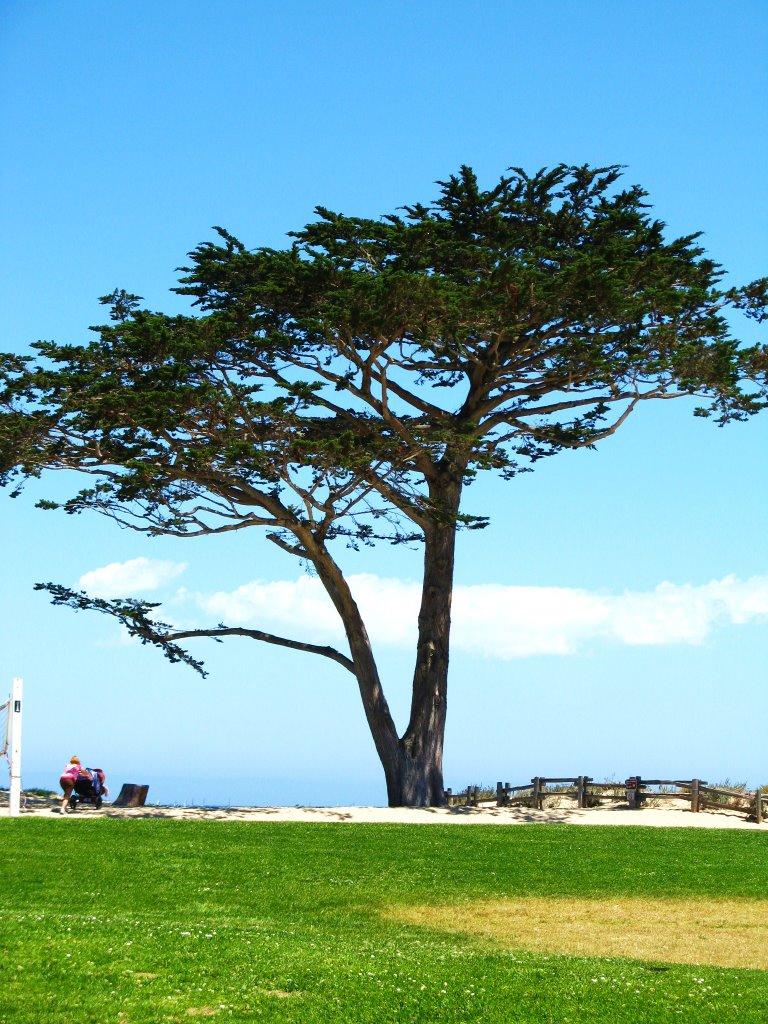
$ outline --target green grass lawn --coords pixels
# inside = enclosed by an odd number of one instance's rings
[[[207,1018],[223,1021],[380,1022],[595,1022],[641,1024],[652,1022],[765,1022],[768,1018],[768,972],[525,953],[468,937],[385,920],[381,910],[392,905],[520,896],[765,898],[768,894],[768,836],[736,831],[531,825],[521,827],[428,825],[269,824],[98,819],[88,821],[4,820],[0,824],[0,1020],[5,1024],[139,1024]]]

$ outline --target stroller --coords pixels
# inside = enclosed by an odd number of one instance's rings
[[[90,777],[81,777],[77,779],[68,805],[70,809],[74,811],[80,803],[94,805],[97,810],[102,806],[103,797],[107,795],[106,776],[103,770],[99,768],[86,768]]]

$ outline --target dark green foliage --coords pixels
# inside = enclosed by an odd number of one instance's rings
[[[766,313],[766,281],[721,291],[722,268],[704,255],[695,235],[664,241],[663,223],[650,217],[641,187],[618,188],[619,168],[559,167],[530,176],[518,168],[484,191],[468,167],[445,181],[434,205],[412,205],[379,220],[343,216],[320,207],[317,220],[295,234],[290,249],[249,251],[227,231],[193,250],[177,291],[193,298],[205,315],[171,317],[139,308],[139,297],[118,289],[100,300],[110,307],[111,324],[94,328],[96,339],[82,346],[38,342],[36,361],[2,357],[0,464],[6,480],[66,465],[98,479],[63,505],[70,513],[92,508],[154,533],[192,534],[261,523],[284,539],[295,525],[310,522],[306,493],[323,540],[343,535],[354,542],[413,539],[440,509],[424,488],[434,467],[450,453],[468,477],[484,467],[510,475],[563,448],[592,446],[641,401],[685,394],[700,395],[704,412],[723,422],[755,412],[763,403],[758,389],[742,386],[764,370],[764,349],[741,346],[730,334],[725,312],[735,307],[760,320]]]

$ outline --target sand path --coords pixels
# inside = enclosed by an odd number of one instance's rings
[[[114,808],[107,804],[98,812],[89,807],[61,816],[57,804],[45,801],[35,802],[22,812],[24,817],[44,817],[64,821],[86,820],[98,816],[151,819],[257,822],[293,822],[419,824],[471,824],[520,825],[532,823],[564,823],[578,825],[597,825],[744,829],[768,832],[768,821],[760,825],[747,820],[744,812],[724,809],[691,813],[686,801],[670,802],[663,806],[647,806],[638,811],[630,811],[625,804],[613,803],[594,808],[577,809],[570,801],[562,800],[559,806],[551,806],[539,811],[521,807],[501,808],[488,804],[477,807],[463,807],[420,809],[375,807],[186,807],[151,805],[135,809]]]

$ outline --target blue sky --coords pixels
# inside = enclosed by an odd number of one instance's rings
[[[306,223],[315,204],[371,216],[435,195],[434,182],[469,162],[488,183],[512,163],[534,169],[557,162],[624,163],[628,180],[643,183],[671,234],[703,229],[705,245],[739,283],[764,274],[767,9],[760,3],[341,3],[0,3],[0,184],[2,348],[21,351],[36,338],[79,341],[104,314],[95,297],[122,286],[169,312],[182,306],[168,291],[185,253],[221,223],[251,245],[281,245],[285,232]],[[456,580],[466,609],[483,610],[483,626],[457,622],[445,763],[447,784],[524,779],[538,773],[667,774],[768,782],[764,750],[768,640],[768,484],[765,467],[768,416],[722,430],[692,417],[684,402],[645,409],[598,452],[566,454],[509,484],[487,478],[469,490],[468,508],[492,514],[490,529],[460,538]],[[39,579],[76,584],[83,575],[116,563],[132,564],[95,577],[97,587],[121,574],[178,616],[260,615],[298,636],[309,615],[322,634],[322,614],[288,560],[255,533],[200,541],[148,541],[95,518],[71,519],[33,510],[35,494],[68,487],[62,478],[15,501],[0,500],[5,570],[0,588],[0,675],[27,679],[25,782],[53,785],[70,753],[104,765],[115,780],[149,781],[155,798],[238,802],[384,802],[383,784],[351,676],[329,663],[245,641],[197,646],[212,673],[206,682],[143,647],[124,643],[110,622],[51,608],[31,587]],[[389,698],[403,722],[412,658],[406,621],[397,618],[420,571],[418,552],[379,549],[341,558],[367,595]]]

